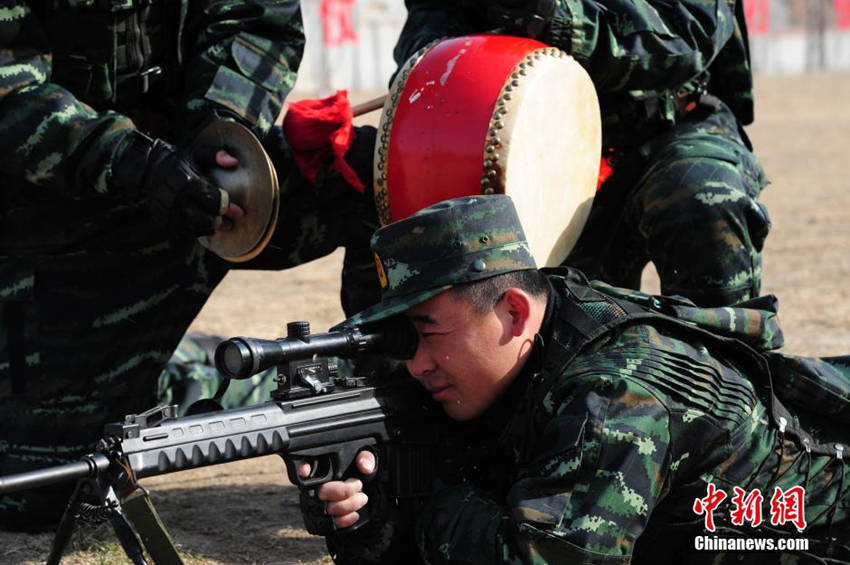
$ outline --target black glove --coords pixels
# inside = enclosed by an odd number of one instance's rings
[[[479,2],[479,7],[485,9],[488,23],[491,27],[503,29],[507,32],[534,38],[540,35],[548,26],[555,11],[555,0],[495,0],[497,1]]]
[[[186,240],[213,234],[222,221],[222,217],[227,208],[228,202],[227,194],[199,172],[191,162],[173,146],[159,139],[151,139],[137,132],[133,132],[128,146],[114,167],[113,184],[126,194],[146,198],[154,221],[166,228],[171,239]]]

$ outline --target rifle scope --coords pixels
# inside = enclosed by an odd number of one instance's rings
[[[247,378],[270,367],[287,362],[320,356],[353,357],[364,353],[382,354],[401,360],[411,358],[416,350],[418,340],[415,328],[405,318],[395,317],[382,323],[363,327],[355,326],[325,333],[310,335],[309,322],[291,322],[287,324],[287,337],[274,340],[265,340],[243,337],[232,338],[223,342],[215,349],[215,365],[227,377],[236,379]]]

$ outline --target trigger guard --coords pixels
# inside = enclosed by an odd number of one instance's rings
[[[300,458],[298,459],[285,459],[288,477],[291,483],[297,487],[302,488],[310,488],[318,486],[333,479],[333,467],[329,465],[326,472],[321,476],[314,476],[315,471],[319,466],[319,459],[311,459]],[[303,462],[310,465],[312,470],[311,476],[304,478],[299,477],[298,470]]]
[[[285,462],[288,476],[291,483],[301,488],[310,488],[334,480],[343,480],[348,477],[356,477],[361,479],[364,483],[373,478],[378,472],[367,475],[360,473],[356,466],[356,457],[363,450],[370,450],[375,457],[377,466],[378,457],[375,438],[364,438],[359,440],[296,451],[288,454],[280,453]],[[312,472],[310,477],[303,479],[298,475],[298,470],[302,463],[310,463]],[[321,471],[321,475],[313,476],[317,471]]]

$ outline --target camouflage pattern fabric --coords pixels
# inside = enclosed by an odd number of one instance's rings
[[[814,414],[818,414],[846,426],[850,423],[850,380],[847,376],[850,372],[850,357],[846,356],[819,358],[800,357],[773,352],[769,357],[774,375],[786,375],[784,379],[774,379],[776,394],[786,402]]]
[[[616,157],[613,174],[597,193],[586,225],[575,247],[564,263],[582,269],[588,276],[622,287],[639,288],[643,267],[652,260],[660,277],[662,294],[685,296],[702,306],[720,306],[733,304],[758,296],[762,278],[761,252],[771,224],[766,208],[757,199],[767,180],[761,167],[742,141],[735,118],[724,104],[718,101],[717,111],[700,106],[675,127]]]
[[[53,23],[54,18],[90,13],[95,2],[57,2],[54,9],[49,2],[0,1],[3,44],[0,65],[3,70],[0,93],[4,109],[0,124],[4,132],[0,147],[4,160],[3,176],[13,180],[24,179],[34,187],[27,190],[43,197],[52,193],[77,195],[102,194],[109,192],[110,163],[115,163],[120,141],[134,125],[126,116],[108,110],[125,106],[119,99],[110,107],[97,112],[88,102],[100,106],[96,92],[115,90],[114,76],[94,73],[92,79],[103,82],[100,88],[89,87],[82,98],[62,84],[50,80],[61,54],[52,52],[49,31],[56,33],[62,22]],[[183,18],[181,61],[179,71],[188,91],[184,93],[176,86],[164,94],[178,102],[181,110],[163,119],[181,124],[178,131],[187,136],[218,112],[235,116],[251,126],[261,139],[270,130],[286,96],[293,85],[304,42],[298,2],[293,0],[265,0],[244,11],[242,2],[177,2],[178,9],[163,16]],[[132,21],[133,2],[113,2],[116,15]],[[160,109],[157,101],[132,98],[139,110]],[[112,52],[102,45],[92,45],[91,50]],[[86,36],[77,37],[77,43],[84,43]],[[166,69],[178,62],[165,61]],[[151,37],[160,43],[168,38]],[[175,2],[153,2],[173,6]]]
[[[69,76],[53,65],[68,64],[67,54],[50,49],[71,43],[57,38],[56,9],[65,17],[101,30],[103,17],[138,23],[144,11],[163,4],[159,2],[31,2],[0,0],[0,150],[4,156],[0,178],[0,366],[0,475],[67,462],[90,450],[106,423],[154,406],[161,372],[193,318],[231,266],[196,243],[171,241],[152,221],[146,206],[110,190],[111,164],[118,161],[124,136],[135,127],[173,142],[191,133],[193,124],[223,117],[247,122],[260,137],[277,170],[281,186],[281,207],[278,227],[265,253],[238,268],[282,269],[310,261],[344,245],[348,270],[342,303],[352,313],[376,301],[379,293],[367,240],[378,224],[370,194],[360,195],[331,170],[322,174],[314,187],[295,171],[280,128],[269,123],[294,81],[304,39],[296,0],[261,0],[257,2],[164,2],[165,6],[178,8],[182,54],[176,74],[183,78],[165,89],[108,102],[112,85],[109,64],[91,65],[92,88],[82,91],[79,84],[58,83]],[[0,527],[46,528],[61,515],[71,487],[61,487],[0,498]],[[370,182],[374,128],[363,128],[349,154],[353,166],[366,184]],[[88,46],[87,55],[105,61],[116,59],[110,44]],[[89,41],[82,27],[78,43]],[[116,12],[100,13],[108,3]]]
[[[180,417],[184,415],[194,402],[207,399],[212,399],[216,396],[220,386],[228,379],[215,368],[214,357],[215,346],[226,338],[196,333],[188,333],[182,338],[175,351],[160,375],[156,393],[156,405],[177,405]],[[271,392],[277,387],[276,379],[277,370],[273,368],[246,379],[231,381],[226,391],[217,403],[223,408],[227,409],[251,405],[269,401]]]
[[[707,85],[710,92],[721,98],[745,125],[753,122],[752,78],[742,3],[737,0],[680,0],[671,5],[650,0],[556,0],[555,13],[548,28],[537,39],[569,53],[587,70],[597,89],[602,107],[604,134],[611,144],[616,135],[618,145],[629,139],[628,146],[644,139],[654,131],[635,131],[632,126],[657,122],[675,123],[679,113],[677,97],[681,92],[692,93]],[[408,16],[394,50],[395,61],[400,65],[422,47],[434,40],[445,37],[494,31],[481,1],[405,0]]]
[[[759,303],[761,307],[702,310],[680,299],[672,300],[601,286],[599,294],[569,271],[559,270],[548,275],[554,290],[535,351],[515,382],[479,420],[481,438],[498,438],[501,449],[488,469],[502,475],[505,486],[496,489],[473,482],[439,486],[416,517],[415,535],[422,563],[603,563],[760,563],[769,564],[850,563],[850,482],[844,479],[848,464],[842,456],[850,441],[848,429],[827,418],[818,440],[801,427],[805,410],[790,403],[787,409],[770,394],[768,360],[777,353],[757,352],[731,337],[744,337],[748,343],[782,345],[770,300]],[[763,492],[763,524],[756,528],[732,524],[730,500],[713,513],[717,532],[705,531],[704,517],[694,511],[694,500],[706,497],[709,483],[733,495],[734,487]],[[675,317],[656,316],[613,325],[612,331],[584,346],[563,369],[563,351],[575,337],[575,307],[601,326],[628,317],[620,304],[650,305],[659,312],[673,306],[688,308]],[[702,535],[722,537],[809,538],[810,546],[807,552],[739,552],[695,551],[694,538]],[[376,547],[387,547],[390,536],[362,541],[341,531],[328,538],[341,563],[397,563],[400,555],[373,557]],[[799,485],[805,489],[806,530],[800,534],[791,524],[770,525],[770,499],[776,487],[786,490]],[[796,369],[828,375],[832,382],[850,388],[850,367],[840,361],[796,359]],[[795,377],[771,362],[774,382],[791,381]]]
[[[740,125],[753,122],[752,80],[741,0],[683,0],[671,3],[646,0],[559,0],[549,28],[537,39],[570,53],[590,74],[600,99],[603,127],[603,147],[614,162],[614,175],[601,187],[581,239],[565,264],[582,268],[589,277],[625,287],[639,288],[641,269],[652,260],[661,278],[662,293],[684,295],[703,307],[727,305],[758,296],[761,282],[761,250],[770,225],[765,208],[756,199],[768,182]],[[444,2],[425,0],[406,0],[409,15],[393,54],[400,64],[427,43],[437,38],[489,31],[480,1]]]

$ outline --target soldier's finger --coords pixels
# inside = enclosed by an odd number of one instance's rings
[[[357,467],[361,474],[369,475],[375,472],[376,464],[376,457],[371,451],[363,450],[357,456]]]
[[[221,149],[216,152],[215,159],[217,166],[224,168],[233,168],[238,166],[238,160],[231,154],[227,150]]]
[[[304,479],[309,477],[312,469],[310,463],[304,462],[298,467],[298,476]]]
[[[334,518],[333,522],[336,529],[342,529],[351,526],[356,523],[359,518],[359,514],[356,512],[343,516]]]
[[[362,482],[357,479],[350,479],[345,482],[339,481],[331,481],[320,486],[317,491],[318,500],[334,502],[343,500],[361,491],[363,487]]]
[[[205,179],[197,178],[187,184],[180,196],[181,201],[185,207],[193,207],[204,212],[209,215],[223,215],[227,210],[227,206],[222,211],[222,202],[226,200],[229,205],[229,195],[224,191],[211,183]]]
[[[225,214],[226,217],[232,220],[237,220],[242,218],[245,214],[244,210],[238,205],[230,201],[227,212]]]
[[[206,235],[212,235],[215,231],[215,216],[211,216],[207,213],[193,208],[188,208],[184,210],[183,217],[178,221],[181,221],[180,232],[195,237]]]
[[[337,502],[328,502],[326,506],[326,513],[332,516],[342,517],[357,511],[365,505],[368,501],[368,497],[365,493],[359,492],[352,496]]]

